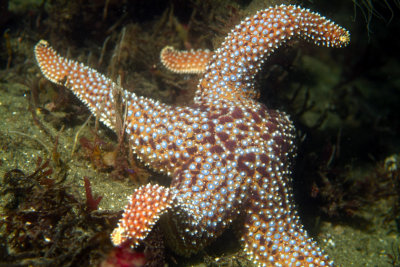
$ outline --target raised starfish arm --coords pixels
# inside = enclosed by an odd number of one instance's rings
[[[315,12],[293,5],[281,5],[257,12],[253,17],[246,18],[241,24],[237,25],[225,39],[221,46],[215,53],[208,50],[179,51],[167,45],[161,52],[160,58],[165,67],[171,71],[178,73],[200,73],[205,72],[198,88],[196,100],[201,102],[206,99],[231,99],[242,96],[246,97],[257,98],[258,94],[253,88],[254,78],[266,58],[284,43],[293,38],[300,38],[318,45],[330,47],[339,47],[346,46],[350,40],[350,35],[348,31]]]
[[[209,102],[220,99],[226,99],[233,100],[239,98],[246,97],[256,98],[258,94],[254,89],[254,76],[259,71],[264,59],[270,55],[276,49],[284,43],[295,37],[307,40],[315,44],[330,47],[341,47],[347,45],[350,39],[348,31],[320,15],[303,8],[296,6],[288,5],[281,5],[257,12],[254,16],[247,18],[234,28],[231,32],[225,39],[220,48],[216,50],[210,61],[208,68],[200,82],[195,100],[199,102]]]

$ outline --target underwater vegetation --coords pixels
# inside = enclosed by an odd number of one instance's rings
[[[383,1],[371,0],[352,0],[357,9],[360,11],[367,24],[368,31],[369,30],[369,26],[373,17],[383,20],[386,22],[390,22],[394,18],[397,11],[395,10],[400,8],[400,1],[396,0],[389,1],[387,0]],[[354,11],[357,12],[357,10]]]
[[[4,204],[0,226],[3,232],[2,237],[2,248],[4,257],[2,261],[21,265],[48,266],[61,265],[65,266],[84,265],[92,265],[91,261],[101,256],[102,251],[93,251],[92,248],[104,243],[108,239],[107,228],[118,218],[118,212],[98,211],[98,207],[101,197],[93,197],[89,180],[85,177],[86,201],[78,198],[71,193],[69,188],[61,183],[65,178],[53,174],[53,169],[48,162],[38,157],[35,172],[26,175],[21,169],[14,169],[6,172],[2,180],[2,186],[0,194],[7,200]],[[81,257],[91,251],[89,256]]]

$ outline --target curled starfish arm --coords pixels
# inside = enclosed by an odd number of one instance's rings
[[[289,5],[281,5],[257,12],[254,16],[247,18],[234,28],[226,38],[220,47],[215,53],[210,60],[209,65],[200,82],[195,100],[201,103],[205,101],[209,103],[218,99],[258,98],[258,94],[254,89],[254,76],[259,71],[264,60],[276,49],[289,40],[296,37],[307,40],[316,44],[330,47],[339,47],[346,46],[351,38],[348,31],[318,14],[297,6]]]
[[[152,229],[162,215],[170,209],[174,200],[174,196],[169,189],[158,185],[148,184],[135,190],[133,194],[129,198],[129,202],[125,209],[123,216],[120,220],[117,227],[113,231],[111,235],[111,240],[115,246],[119,246],[128,242],[133,246],[137,246],[141,240],[147,237],[148,234]]]
[[[163,65],[169,70],[178,73],[196,74],[204,72],[213,53],[208,50],[203,50],[179,51],[170,46],[165,46],[162,50],[160,54],[160,59]]]

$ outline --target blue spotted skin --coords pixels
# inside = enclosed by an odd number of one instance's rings
[[[172,179],[170,188],[156,187],[166,195],[159,203],[169,210],[161,225],[165,232],[169,246],[177,252],[186,255],[196,252],[212,241],[234,221],[243,222],[242,240],[247,254],[256,265],[295,266],[325,266],[333,264],[303,229],[292,202],[290,162],[294,156],[294,127],[286,114],[269,109],[256,101],[258,93],[254,89],[254,76],[261,67],[264,59],[284,42],[294,37],[303,38],[322,45],[339,47],[349,42],[349,35],[347,31],[317,14],[296,6],[281,5],[261,11],[252,17],[247,18],[232,30],[221,46],[213,55],[199,84],[193,106],[187,107],[169,106],[147,98],[137,96],[120,88],[108,78],[81,64],[61,57],[44,41],[40,41],[35,48],[36,59],[44,75],[50,80],[69,88],[110,128],[115,129],[114,95],[116,91],[121,92],[122,98],[127,107],[126,131],[136,155],[151,168],[169,175]],[[149,232],[159,216],[147,218],[142,208],[136,211],[132,204],[128,204],[120,223],[112,235],[114,244],[119,245],[132,239],[136,241],[131,230],[134,220],[145,220],[148,225],[143,231]],[[130,202],[141,197],[134,192]],[[142,188],[139,192],[147,192]]]

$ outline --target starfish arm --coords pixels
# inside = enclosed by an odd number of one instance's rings
[[[103,75],[81,63],[61,57],[57,53],[45,40],[41,40],[37,44],[34,49],[36,59],[43,74],[47,79],[57,84],[62,85],[72,90],[75,95],[88,106],[90,110],[93,114],[98,115],[100,120],[111,129],[115,129],[115,110],[113,106],[115,93],[119,88],[115,83]]]
[[[132,245],[137,246],[141,240],[147,237],[148,234],[152,229],[162,215],[170,209],[174,201],[174,196],[169,189],[158,185],[148,184],[135,190],[133,194],[128,198],[129,202],[127,206],[125,207],[123,216],[120,220],[117,227],[113,231],[111,235],[111,240],[115,246],[119,246],[128,242]]]
[[[343,28],[316,13],[310,11],[297,6],[289,5],[281,5],[257,12],[254,16],[247,18],[234,28],[224,41],[220,47],[211,58],[209,65],[199,84],[196,96],[195,101],[200,102],[210,102],[219,99],[235,99],[243,97],[257,98],[257,94],[253,88],[255,74],[259,71],[264,60],[267,57],[276,49],[284,43],[295,37],[305,39],[316,44],[331,47],[338,47],[345,46],[349,41],[349,33]]]
[[[249,258],[257,265],[268,264],[276,266],[333,266],[333,262],[328,257],[317,245],[315,241],[309,237],[301,224],[294,207],[291,203],[292,194],[286,188],[284,183],[282,183],[283,177],[280,178],[280,182],[273,185],[271,177],[264,177],[263,180],[269,180],[268,185],[260,186],[259,185],[253,186],[252,197],[246,207],[246,211],[243,234],[241,240],[244,244],[244,249]]]
[[[160,59],[163,65],[169,70],[178,73],[196,74],[204,72],[213,53],[208,50],[203,50],[179,51],[170,46],[165,46],[162,50],[160,54]]]
[[[172,107],[154,100],[138,96],[121,88],[112,81],[95,70],[75,61],[61,57],[46,41],[41,40],[35,47],[35,55],[40,68],[45,77],[55,83],[66,86],[82,101],[86,104],[92,113],[97,116],[106,125],[112,129],[116,130],[116,114],[119,102],[122,107],[126,106],[125,131],[130,140],[132,149],[143,162],[154,170],[170,174],[181,165],[182,158],[188,158],[191,154],[191,147],[195,145],[196,135],[201,140],[201,125],[207,114],[189,107]]]

